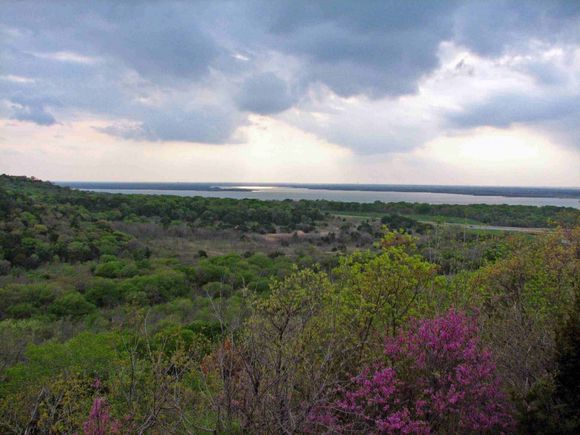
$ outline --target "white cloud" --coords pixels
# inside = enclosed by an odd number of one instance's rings
[[[62,62],[77,63],[77,64],[92,65],[97,63],[101,61],[101,59],[97,57],[93,57],[84,55],[78,53],[67,51],[59,51],[55,52],[37,52],[29,53],[34,56],[41,59],[45,59]]]
[[[16,75],[0,75],[0,80],[21,84],[25,84],[34,83],[35,81],[34,79],[26,77],[24,77]]]

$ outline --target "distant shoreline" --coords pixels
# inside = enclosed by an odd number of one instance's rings
[[[580,188],[521,187],[481,186],[394,185],[386,184],[310,184],[288,183],[177,183],[133,182],[69,182],[61,181],[54,183],[60,186],[81,189],[138,190],[181,191],[234,192],[255,192],[260,189],[245,186],[265,187],[269,186],[318,190],[376,192],[405,192],[428,193],[438,193],[479,196],[523,197],[532,198],[555,198],[580,199]]]

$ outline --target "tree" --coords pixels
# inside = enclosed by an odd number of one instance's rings
[[[365,370],[352,380],[351,386],[338,392],[338,397],[335,401],[321,407],[312,416],[313,430],[329,429],[340,433],[351,432],[386,434],[395,432],[408,433],[448,433],[491,432],[509,430],[513,425],[507,398],[500,388],[491,353],[481,345],[475,320],[455,311],[449,311],[445,316],[429,320],[414,321],[408,330],[386,340],[384,351],[386,359]]]
[[[573,230],[558,230],[530,240],[518,237],[511,240],[509,247],[510,252],[503,258],[478,270],[467,284],[464,291],[472,294],[471,302],[480,307],[480,319],[486,342],[494,348],[498,370],[513,395],[524,400],[535,384],[544,382],[553,365],[553,355],[556,348],[556,331],[562,319],[566,319],[579,291],[578,268],[578,253],[580,249],[580,228]],[[525,409],[530,404],[522,404]]]
[[[223,384],[222,395],[213,401],[217,406],[216,413],[220,418],[219,429],[229,433],[238,423],[242,430],[251,433],[294,433],[303,431],[310,411],[334,386],[353,352],[353,338],[337,309],[337,299],[327,275],[323,273],[306,269],[295,272],[283,280],[271,282],[271,293],[268,297],[255,300],[251,307],[251,314],[240,331],[230,336],[213,356],[213,366]]]
[[[109,407],[105,399],[101,397],[96,397],[94,401],[87,420],[83,423],[83,430],[85,435],[103,435],[120,433],[121,426],[120,422],[112,418],[109,413]]]
[[[342,258],[339,266],[333,273],[338,279],[344,307],[350,307],[352,319],[357,319],[362,348],[368,340],[379,331],[394,335],[399,327],[409,316],[418,314],[417,310],[432,282],[436,269],[434,265],[427,262],[419,256],[412,253],[415,248],[413,237],[397,232],[387,232],[380,243],[383,250],[377,255],[361,252]]]
[[[82,294],[73,291],[66,293],[54,301],[49,308],[50,312],[59,317],[65,317],[69,316],[75,318],[79,318],[94,311],[96,307],[92,303],[88,302]]]

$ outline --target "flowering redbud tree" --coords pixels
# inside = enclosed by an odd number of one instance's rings
[[[334,402],[321,407],[312,414],[313,431],[352,432],[381,434],[398,433],[426,434],[433,433],[463,433],[502,432],[509,431],[513,426],[508,399],[500,388],[491,353],[481,345],[475,320],[455,311],[450,311],[442,317],[411,322],[409,329],[386,341],[385,348],[386,361],[364,371],[354,379],[351,387],[338,392],[339,398]]]
[[[104,435],[121,433],[121,426],[119,421],[112,419],[109,413],[109,407],[105,399],[101,397],[97,397],[94,401],[87,420],[83,425],[83,431],[85,435]]]

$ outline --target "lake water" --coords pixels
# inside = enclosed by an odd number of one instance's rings
[[[372,202],[376,201],[389,202],[413,202],[435,204],[499,204],[545,206],[545,205],[580,208],[580,200],[573,198],[485,196],[475,195],[445,193],[413,192],[358,191],[354,190],[332,190],[292,187],[272,186],[252,186],[253,191],[213,191],[181,189],[177,190],[157,189],[127,189],[81,188],[79,189],[100,192],[131,194],[145,194],[212,197],[241,199],[250,198],[265,200],[282,200],[287,199],[298,200],[302,199],[311,200],[321,199],[334,201],[355,202]]]

